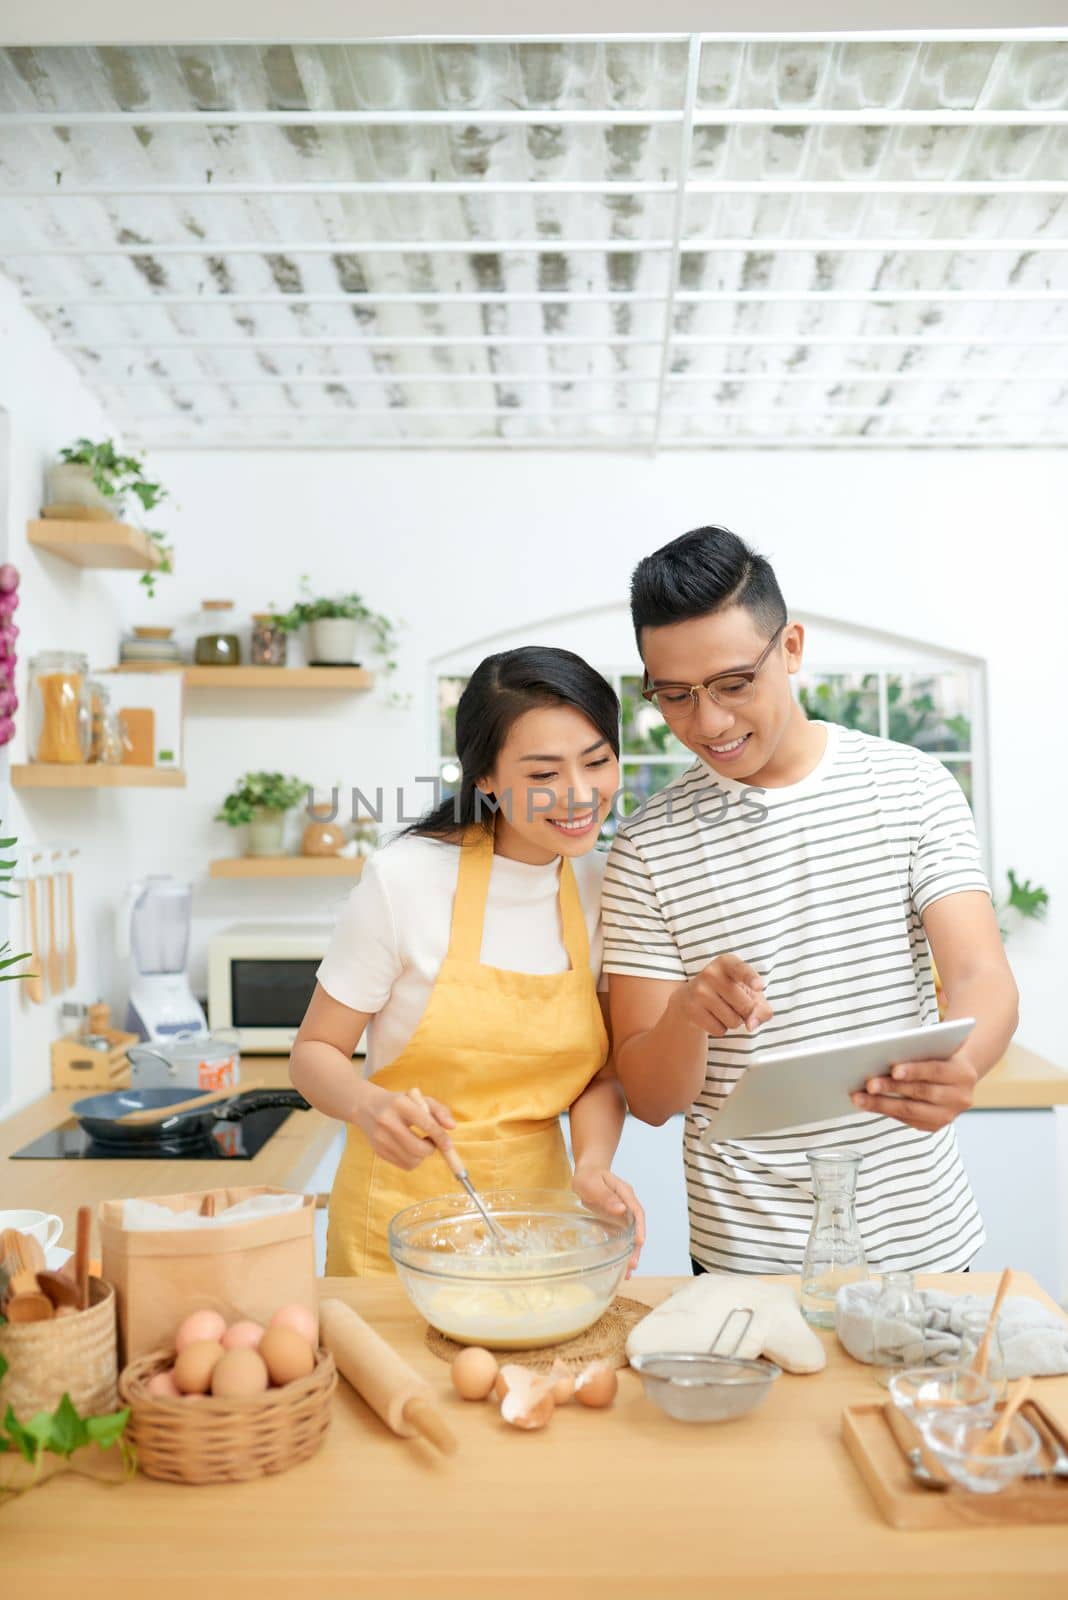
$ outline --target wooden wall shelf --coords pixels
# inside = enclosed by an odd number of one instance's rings
[[[363,867],[363,858],[286,856],[274,857],[248,857],[224,857],[209,863],[209,876],[213,878],[244,879],[258,879],[359,877]]]
[[[353,666],[297,667],[293,668],[244,665],[225,667],[192,665],[184,668],[185,685],[191,688],[229,688],[263,690],[313,690],[318,689],[360,691],[369,690],[374,682],[373,674],[362,668]]]
[[[151,571],[159,569],[162,558],[156,546],[141,529],[116,521],[42,519],[28,523],[28,542],[75,565],[85,568]]]
[[[52,789],[137,787],[180,788],[186,785],[186,772],[175,769],[128,765],[43,763],[24,763],[11,766],[11,781],[14,788],[48,788]]]

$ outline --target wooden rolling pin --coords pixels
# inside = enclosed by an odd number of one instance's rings
[[[401,1437],[423,1436],[445,1454],[453,1454],[457,1441],[432,1404],[432,1388],[353,1310],[339,1299],[325,1299],[319,1306],[321,1344],[332,1354],[339,1371],[388,1426]]]

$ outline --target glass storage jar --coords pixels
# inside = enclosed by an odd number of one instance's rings
[[[89,680],[87,684],[90,719],[90,740],[89,761],[105,764],[120,764],[122,760],[122,742],[118,716],[110,707],[110,688],[96,680]]]
[[[250,648],[250,660],[252,665],[282,667],[286,666],[287,650],[287,636],[273,613],[253,613]]]
[[[90,738],[89,697],[87,687],[88,661],[83,654],[67,651],[44,651],[32,656],[29,665],[29,692],[28,733],[31,759],[38,762],[80,764],[89,760]]]
[[[834,1328],[836,1293],[843,1284],[868,1278],[869,1272],[855,1208],[857,1176],[864,1157],[855,1148],[841,1148],[811,1151],[805,1154],[811,1169],[814,1193],[814,1213],[802,1270],[801,1309],[806,1320],[817,1327]]]
[[[196,664],[207,666],[227,666],[240,664],[240,645],[238,635],[234,630],[233,600],[204,600],[201,604],[201,609],[197,624],[194,648],[194,660]]]

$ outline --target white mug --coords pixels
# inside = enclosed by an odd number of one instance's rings
[[[0,1229],[13,1228],[23,1233],[32,1235],[46,1251],[56,1244],[63,1231],[63,1223],[59,1216],[36,1210],[0,1210]]]

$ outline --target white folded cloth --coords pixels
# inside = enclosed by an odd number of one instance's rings
[[[1030,1298],[1009,1296],[1003,1302],[998,1321],[998,1340],[992,1345],[987,1374],[992,1378],[1054,1375],[1068,1373],[1068,1319]],[[920,1290],[925,1316],[922,1337],[913,1326],[888,1320],[880,1325],[880,1343],[898,1351],[905,1366],[955,1365],[960,1358],[963,1318],[967,1313],[979,1311],[989,1315],[993,1298],[970,1294],[953,1296],[939,1290]],[[877,1282],[851,1284],[839,1291],[836,1307],[836,1330],[840,1341],[849,1354],[861,1362],[871,1363],[873,1336],[872,1312],[881,1287]]]
[[[298,1193],[262,1194],[250,1197],[210,1217],[190,1210],[180,1211],[143,1199],[129,1199],[124,1202],[122,1214],[122,1228],[131,1231],[153,1231],[227,1226],[300,1209],[305,1204],[305,1196]]]
[[[680,1287],[631,1330],[626,1346],[627,1357],[658,1352],[709,1352],[716,1341],[715,1354],[733,1354],[750,1359],[762,1355],[791,1372],[808,1373],[821,1370],[827,1361],[823,1344],[803,1319],[794,1290],[789,1285],[743,1275],[709,1272]],[[752,1310],[753,1316],[737,1349],[733,1348],[743,1319],[736,1317],[726,1320],[734,1310]]]

